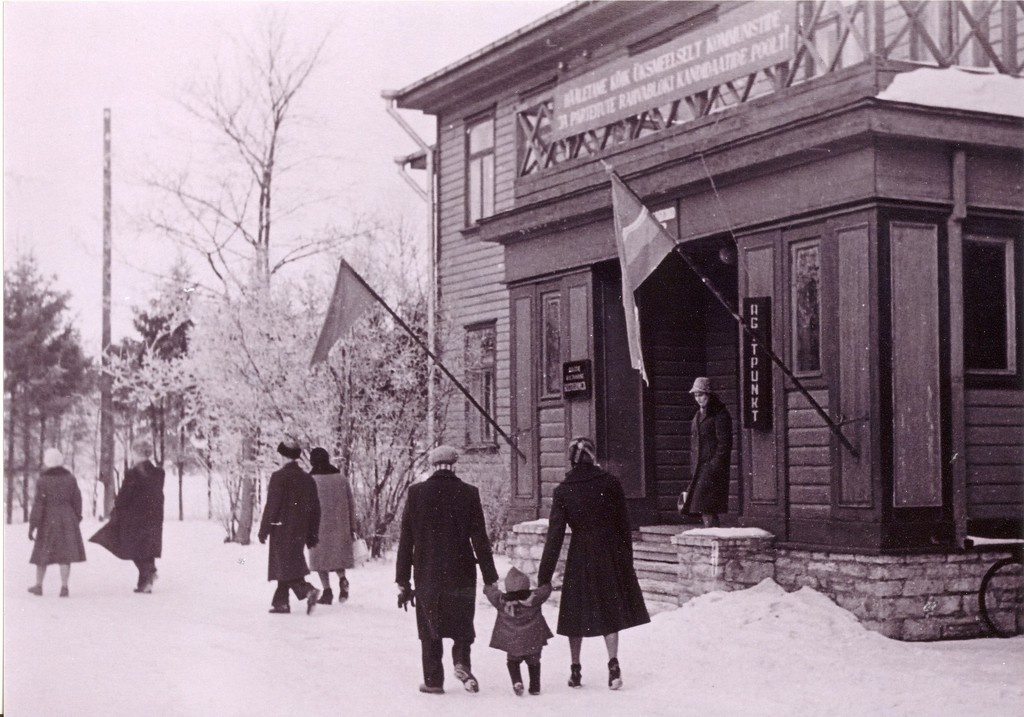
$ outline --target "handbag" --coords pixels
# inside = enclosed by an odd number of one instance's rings
[[[366,562],[369,558],[369,550],[366,541],[361,538],[357,538],[353,544],[353,561],[356,566],[358,566]]]

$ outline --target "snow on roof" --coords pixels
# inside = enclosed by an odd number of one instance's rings
[[[1024,78],[976,70],[970,71],[958,68],[937,68],[923,67],[908,72],[897,74],[890,85],[876,96],[879,100],[981,112],[1024,118]]]

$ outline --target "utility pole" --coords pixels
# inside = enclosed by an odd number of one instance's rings
[[[101,360],[103,369],[101,375],[100,456],[99,477],[104,487],[103,516],[108,518],[113,508],[115,495],[114,464],[114,435],[112,393],[112,378],[110,374],[111,318],[111,265],[112,243],[111,214],[111,113],[109,107],[103,110],[103,148],[104,156],[103,179],[103,257],[102,280],[102,349]]]

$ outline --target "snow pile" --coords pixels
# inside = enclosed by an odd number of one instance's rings
[[[720,528],[698,528],[685,531],[686,535],[693,536],[727,538],[771,538],[775,536],[763,529],[750,527],[746,528]]]
[[[482,692],[470,696],[452,678],[449,664],[446,696],[420,695],[421,667],[414,613],[397,609],[393,559],[373,561],[348,573],[352,592],[346,605],[321,606],[309,617],[293,598],[291,615],[268,615],[272,586],[266,582],[266,546],[225,544],[220,526],[205,522],[167,522],[164,534],[164,557],[158,561],[159,579],[152,595],[134,595],[135,567],[87,543],[88,562],[72,567],[70,599],[58,599],[58,571],[50,570],[41,599],[25,592],[34,575],[25,525],[5,529],[5,662],[3,714],[13,716],[226,715],[431,715],[509,717],[579,714],[593,715],[700,716],[887,715],[1020,717],[1024,696],[1024,638],[923,644],[898,643],[868,631],[826,597],[806,588],[789,594],[769,580],[746,591],[709,593],[621,634],[619,656],[626,686],[617,693],[606,689],[606,653],[601,639],[583,640],[583,690],[566,686],[570,660],[567,640],[557,635],[542,652],[542,695],[517,697],[510,690],[504,653],[488,648],[495,612],[481,594],[478,599],[473,664]],[[544,605],[545,618],[555,629],[558,609],[553,600]],[[503,576],[509,564],[500,557],[497,571]],[[99,527],[94,523],[82,527],[86,537]]]
[[[877,99],[927,106],[966,110],[1024,118],[1024,79],[1007,75],[950,68],[939,69],[924,67],[896,75],[889,87],[878,94]]]

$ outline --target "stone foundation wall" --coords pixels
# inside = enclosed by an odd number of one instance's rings
[[[670,537],[677,556],[676,583],[679,604],[710,591],[743,590],[769,577],[789,591],[806,586],[829,596],[840,606],[854,614],[866,628],[896,639],[914,641],[976,637],[988,634],[980,618],[977,595],[983,575],[994,562],[1010,554],[1006,549],[910,555],[866,555],[806,550],[775,546],[775,536],[758,529],[712,529],[688,530]],[[514,565],[536,581],[547,532],[546,519],[514,525],[508,545],[508,553]],[[552,585],[559,589],[569,538],[568,534]],[[650,600],[665,600],[663,595],[649,595]],[[672,579],[670,567],[661,581]]]

